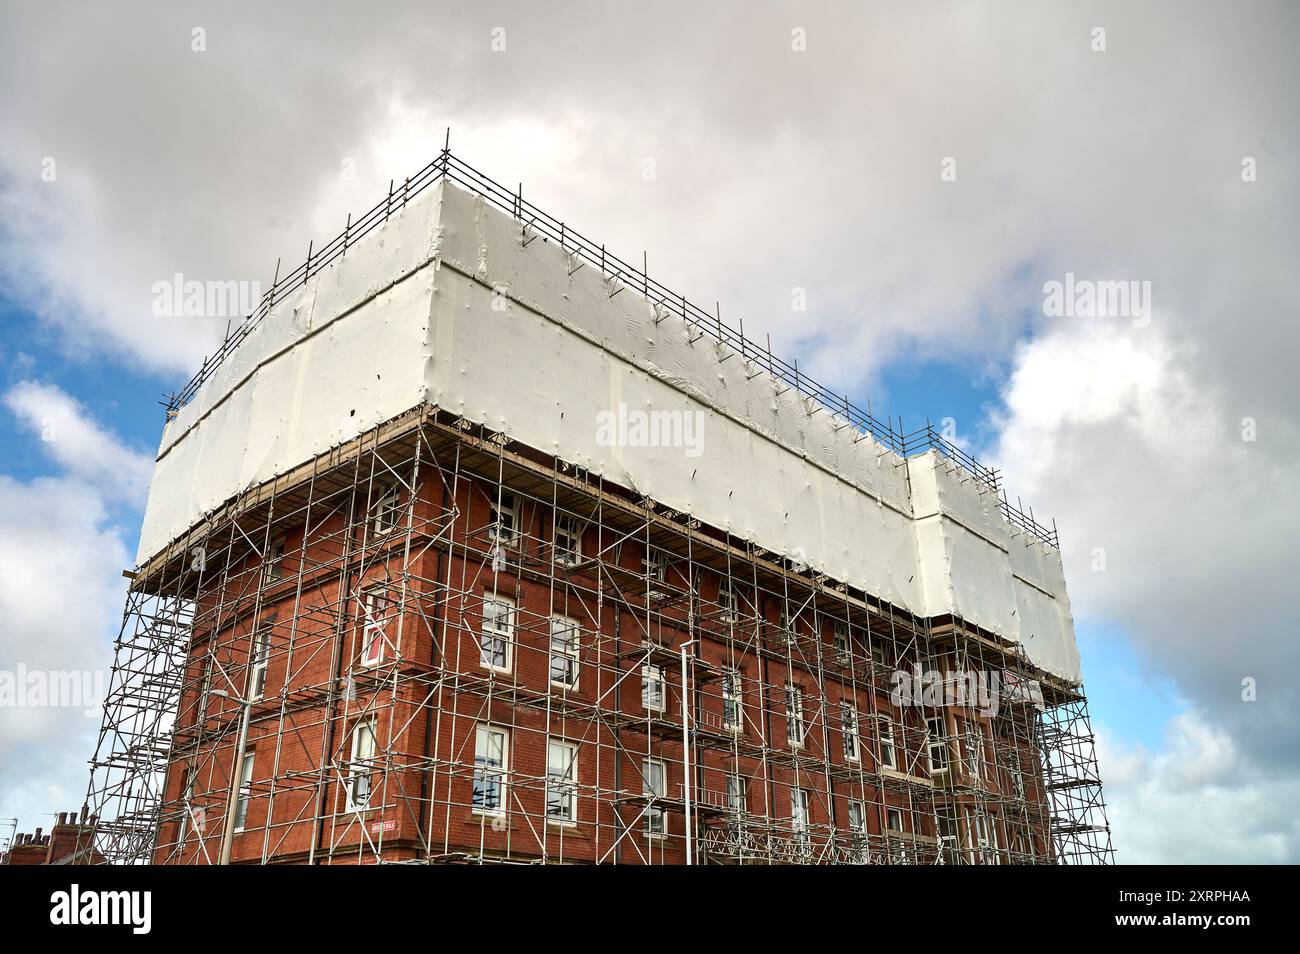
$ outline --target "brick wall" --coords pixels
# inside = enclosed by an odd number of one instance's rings
[[[283,528],[267,540],[284,545],[274,573],[256,553],[233,563],[199,599],[199,616],[178,723],[177,758],[168,772],[158,862],[214,862],[235,772],[235,733],[241,706],[211,690],[248,694],[257,632],[271,633],[264,688],[253,708],[246,752],[254,757],[245,823],[233,839],[233,861],[357,860],[415,858],[422,836],[454,855],[560,856],[572,861],[683,861],[684,813],[668,808],[665,839],[646,835],[638,823],[643,759],[662,760],[670,807],[683,787],[679,645],[690,638],[690,613],[699,613],[692,691],[701,739],[696,757],[702,817],[722,807],[729,773],[748,775],[748,811],[789,825],[792,788],[808,792],[810,825],[848,830],[849,799],[865,803],[867,834],[881,834],[891,807],[903,812],[907,834],[936,838],[932,812],[916,812],[909,785],[934,784],[925,756],[926,710],[892,705],[887,683],[747,649],[715,609],[722,574],[703,571],[695,577],[704,606],[692,607],[687,582],[675,565],[664,574],[663,590],[688,595],[648,626],[644,599],[593,605],[534,566],[535,554],[508,547],[494,555],[483,532],[471,547],[469,530],[490,525],[495,485],[462,479],[452,495],[441,481],[423,482],[410,519],[423,527],[454,507],[466,535],[453,548],[429,544],[408,554],[406,537],[368,550],[373,522],[350,531],[344,512],[314,523]],[[508,777],[504,812],[477,812],[472,805],[476,733],[481,724],[508,729]],[[995,753],[995,728],[985,719],[985,773],[973,784],[965,744],[969,712],[947,712],[950,783],[966,784],[981,798],[1002,796],[1013,783]],[[350,810],[347,792],[351,741],[361,721],[371,721],[388,766],[366,812]],[[567,740],[578,747],[576,822],[546,821],[547,738]],[[479,658],[485,599],[504,596],[514,603],[517,623],[507,671],[492,671]],[[550,684],[549,618],[553,613],[577,619],[581,629],[576,688]],[[378,666],[361,664],[367,629],[359,595],[383,587],[402,605],[384,615],[385,650]],[[648,547],[630,538],[584,576],[588,592],[600,592],[601,574],[640,574]],[[664,712],[646,711],[636,654],[646,643],[665,680]],[[550,509],[520,499],[515,519],[521,539],[551,541]],[[737,674],[745,725],[734,737],[723,727],[722,672]],[[732,580],[747,612],[777,626],[780,602],[749,593],[743,574]],[[807,645],[831,643],[831,617],[803,614],[791,624]],[[804,737],[797,747],[788,740],[786,685],[802,690]],[[847,757],[840,713],[845,702],[858,713],[857,759]],[[895,772],[882,771],[879,727],[887,717],[894,724]],[[1027,800],[1042,802],[1034,750],[1025,748]],[[1030,825],[1028,852],[1047,857],[1046,831]],[[890,646],[890,666],[910,666],[909,652]],[[588,555],[599,546],[591,530],[582,543]],[[575,703],[603,713],[574,716]],[[361,554],[344,567],[345,546]]]

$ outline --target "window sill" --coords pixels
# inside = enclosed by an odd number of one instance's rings
[[[934,787],[935,783],[931,779],[913,775],[899,770],[886,767],[882,767],[881,774],[888,777],[928,787]]]

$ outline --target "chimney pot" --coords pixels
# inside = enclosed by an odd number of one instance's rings
[[[66,825],[67,817],[67,812],[59,812],[57,818],[56,827],[61,827]]]
[[[38,826],[35,830],[35,838],[37,843],[40,843],[43,828]]]

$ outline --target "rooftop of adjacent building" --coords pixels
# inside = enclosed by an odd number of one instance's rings
[[[59,812],[54,825],[47,834],[41,826],[31,832],[15,833],[13,843],[0,857],[0,865],[56,865],[98,863],[104,859],[94,847],[91,839],[97,820],[83,804],[81,811]]]

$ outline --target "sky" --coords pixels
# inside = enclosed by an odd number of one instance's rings
[[[0,670],[106,671],[164,415],[158,401],[184,383],[224,334],[227,320],[155,315],[155,285],[174,278],[270,284],[277,260],[291,264],[436,155],[448,128],[456,154],[630,261],[643,251],[658,280],[730,315],[829,386],[908,424],[950,419],[960,444],[1003,469],[1009,490],[1058,525],[1118,860],[1128,863],[1300,861],[1300,653],[1291,569],[1300,561],[1300,388],[1296,376],[1300,109],[1300,8],[1284,3],[818,3],[395,4],[383,13],[340,3],[77,3],[0,2]],[[0,708],[0,841],[12,816],[25,832],[82,803],[99,720],[93,706]],[[1134,282],[1135,297],[1115,314],[1052,306],[1052,284]]]

